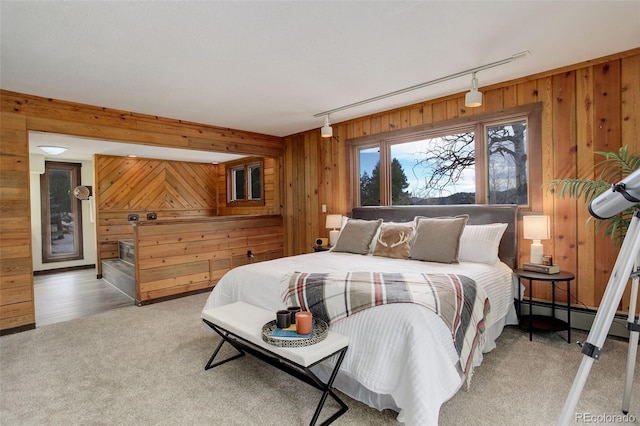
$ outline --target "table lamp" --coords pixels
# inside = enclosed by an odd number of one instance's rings
[[[329,233],[329,242],[330,246],[334,247],[337,241],[340,231],[338,230],[341,226],[342,220],[342,215],[338,214],[329,214],[326,219],[326,223],[325,227],[332,230]]]
[[[524,239],[528,239],[533,240],[531,246],[530,263],[538,264],[542,264],[543,249],[543,245],[541,244],[541,240],[550,238],[549,230],[550,226],[549,216],[545,215],[529,215],[523,217]]]

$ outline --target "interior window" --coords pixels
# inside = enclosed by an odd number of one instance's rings
[[[264,204],[264,195],[263,160],[260,158],[244,158],[246,159],[232,161],[224,164],[227,170],[226,180],[227,178],[227,204],[241,203],[246,204]]]

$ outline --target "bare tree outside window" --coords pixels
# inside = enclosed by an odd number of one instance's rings
[[[437,126],[428,124],[415,129],[403,129],[378,136],[365,136],[348,141],[353,150],[352,160],[358,173],[352,183],[354,206],[412,204],[416,205],[441,204],[517,204],[526,209],[541,209],[540,197],[532,196],[530,190],[541,185],[541,102],[494,113],[488,113],[473,117],[457,118]]]
[[[419,204],[451,204],[470,203],[474,202],[475,187],[470,192],[460,188],[463,175],[469,181],[475,182],[475,139],[473,131],[440,137],[428,140],[424,149],[416,154],[416,159],[412,171],[423,179],[423,184],[417,195],[423,199],[452,197],[457,194],[471,194],[463,200],[459,195],[449,202],[425,202]]]
[[[489,165],[488,170],[489,204],[528,204],[528,179],[527,160],[526,121],[520,121],[511,123],[490,126],[486,128]]]

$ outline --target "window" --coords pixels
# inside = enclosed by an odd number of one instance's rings
[[[506,111],[453,120],[436,125],[421,126],[417,129],[405,129],[374,136],[369,136],[348,141],[351,151],[352,170],[357,171],[358,177],[352,181],[352,197],[355,205],[470,204],[517,204],[527,208],[538,203],[539,196],[531,197],[530,188],[540,188],[541,182],[540,103],[529,106],[514,108]]]
[[[380,150],[378,146],[368,148],[362,148],[358,150],[360,185],[361,190],[360,195],[360,205],[365,206],[380,206]]]
[[[83,259],[83,246],[81,201],[73,195],[73,189],[80,184],[81,164],[75,163],[53,162],[46,161],[45,166],[45,173],[41,175],[42,233],[42,263],[49,263]]]
[[[227,203],[264,204],[263,193],[263,163],[262,159],[250,158],[226,163],[227,173]]]

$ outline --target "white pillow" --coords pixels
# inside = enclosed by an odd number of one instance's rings
[[[468,262],[483,263],[494,265],[498,260],[498,252],[501,239],[508,225],[505,223],[493,223],[495,224],[477,225],[466,225],[462,233],[460,241],[459,260]]]

